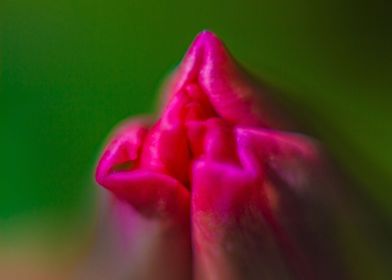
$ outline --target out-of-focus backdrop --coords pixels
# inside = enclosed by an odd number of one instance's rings
[[[0,167],[0,267],[5,271],[18,271],[21,279],[28,279],[29,268],[49,277],[76,261],[73,256],[88,248],[89,234],[95,223],[96,191],[92,178],[94,164],[104,140],[115,124],[131,115],[147,113],[153,110],[160,83],[180,60],[195,35],[204,28],[217,32],[237,59],[255,74],[282,90],[283,94],[312,126],[315,133],[332,151],[341,164],[359,183],[361,190],[391,222],[392,217],[392,28],[391,5],[380,1],[328,0],[313,1],[309,0],[244,0],[152,1],[116,0],[112,1],[90,0],[50,0],[20,1],[2,0],[0,4],[0,137],[1,156]]]

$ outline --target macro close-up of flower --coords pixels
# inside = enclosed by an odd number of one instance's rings
[[[117,233],[127,260],[127,270],[131,279],[354,279],[343,255],[344,249],[339,242],[339,224],[346,219],[357,219],[343,183],[332,173],[319,143],[310,137],[291,131],[291,119],[287,120],[269,99],[270,92],[251,78],[234,60],[217,37],[212,32],[204,31],[197,36],[181,63],[164,88],[161,110],[156,120],[145,117],[131,119],[120,126],[105,149],[96,171],[96,181],[112,193],[112,222],[117,223]],[[149,248],[141,254],[141,243]]]
[[[70,0],[6,1],[0,3],[0,145],[3,149],[0,165],[0,280],[345,280],[392,280],[392,86],[391,82],[392,48],[390,5],[381,1],[325,0],[282,1],[266,0],[131,1]]]

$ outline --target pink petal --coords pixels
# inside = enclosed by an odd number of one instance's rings
[[[126,123],[115,133],[113,139],[107,147],[97,167],[96,176],[97,182],[113,193],[112,202],[106,211],[108,216],[104,223],[107,233],[100,237],[99,243],[111,244],[102,256],[100,250],[92,261],[95,267],[99,263],[103,263],[97,268],[91,269],[93,275],[83,275],[84,279],[130,279],[153,280],[159,279],[170,280],[186,280],[191,278],[191,250],[189,226],[189,193],[180,182],[167,174],[160,172],[156,162],[163,158],[163,163],[172,162],[163,155],[154,155],[153,149],[149,150],[144,148],[145,143],[151,141],[151,145],[155,144],[151,139],[155,136],[154,128],[150,129],[146,121],[137,120]],[[112,259],[118,259],[114,263]]]
[[[221,41],[212,33],[208,31],[204,31],[197,36],[185,56],[181,64],[169,83],[166,92],[168,99],[172,98],[179,92],[193,85],[197,85],[207,97],[219,116],[230,122],[242,125],[259,126],[267,127],[272,126],[277,128],[289,126],[287,118],[283,117],[273,104],[271,97],[267,96],[265,87],[261,87],[254,79],[239,66],[226,49]]]
[[[220,162],[207,156],[210,160],[200,160],[194,165],[192,187],[192,218],[196,279],[256,279],[260,277],[269,279],[345,279],[336,238],[333,231],[334,225],[323,195],[329,193],[319,189],[327,186],[318,181],[320,174],[315,173],[319,160],[318,146],[310,139],[303,136],[260,129],[237,128],[233,137],[238,145],[232,152],[238,154],[239,162],[235,163]]]
[[[170,176],[160,172],[155,165],[160,165],[154,162],[166,157],[160,154],[156,154],[164,150],[158,147],[156,152],[151,148],[143,150],[143,146],[145,142],[151,141],[155,134],[148,127],[145,123],[138,121],[134,121],[126,124],[115,134],[112,141],[107,147],[97,167],[96,176],[97,182],[110,190],[120,198],[129,202],[136,208],[146,214],[153,215],[170,215],[177,218],[179,217],[183,220],[189,220],[185,218],[189,203],[189,194],[181,183]],[[117,170],[116,168],[129,164],[128,168]],[[160,135],[166,142],[174,139],[167,140]],[[180,140],[184,138],[179,137]],[[155,152],[156,158],[154,159]]]

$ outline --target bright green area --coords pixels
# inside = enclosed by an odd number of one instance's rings
[[[152,111],[159,86],[166,74],[176,66],[195,35],[203,29],[209,29],[217,33],[240,61],[259,76],[284,89],[289,100],[294,100],[320,137],[329,145],[344,165],[363,185],[367,194],[392,218],[392,77],[392,43],[390,10],[377,1],[361,2],[351,0],[293,1],[285,0],[247,1],[217,0],[181,1],[119,0],[111,1],[65,0],[51,1],[46,0],[20,1],[3,0],[1,4],[0,57],[1,82],[0,103],[1,153],[0,170],[0,223],[12,221],[18,217],[43,217],[53,221],[62,219],[76,220],[87,213],[90,208],[94,189],[91,182],[93,165],[104,139],[115,124],[129,116]]]

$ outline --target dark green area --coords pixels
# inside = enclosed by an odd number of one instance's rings
[[[392,96],[392,42],[390,9],[379,1],[360,2],[351,0],[293,1],[286,0],[248,1],[138,1],[128,0],[106,1],[70,0],[50,1],[46,0],[24,1],[3,0],[1,7],[0,63],[1,87],[0,118],[1,138],[0,221],[7,221],[19,216],[48,216],[55,220],[60,217],[78,218],[89,210],[94,190],[91,181],[94,162],[105,138],[114,125],[128,116],[152,111],[159,86],[162,80],[178,63],[195,35],[203,29],[209,29],[217,33],[240,61],[258,76],[285,90],[288,99],[293,100],[321,138],[329,145],[345,167],[362,182],[369,197],[377,202],[386,214],[392,217]]]

